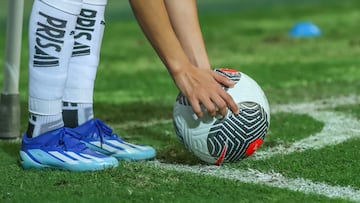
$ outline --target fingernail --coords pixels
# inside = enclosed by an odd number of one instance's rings
[[[235,86],[236,82],[232,80],[229,80],[230,84],[231,82],[231,87]]]

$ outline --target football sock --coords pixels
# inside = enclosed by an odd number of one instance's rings
[[[107,0],[84,0],[80,14],[77,19],[75,30],[75,41],[72,53],[72,56],[69,63],[68,77],[66,83],[63,100],[63,114],[64,122],[66,127],[75,127],[93,118],[93,94],[97,68],[99,64],[100,56],[100,50],[105,26],[104,15]]]
[[[39,115],[31,113],[29,113],[29,119],[27,131],[26,135],[30,138],[50,131],[55,130],[64,126],[61,113],[59,113],[55,115]]]
[[[30,18],[29,31],[29,98],[28,97],[30,117],[29,120],[28,133],[30,137],[33,137],[50,130],[63,126],[62,117],[62,101],[67,75],[69,61],[74,42],[74,31],[76,20],[81,8],[82,0],[34,0]]]
[[[91,103],[77,103],[63,102],[63,116],[64,126],[74,128],[88,121],[88,120],[93,119],[93,104]]]

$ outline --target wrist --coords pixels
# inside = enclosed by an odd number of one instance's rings
[[[188,69],[189,68],[193,66],[190,61],[186,60],[170,60],[166,62],[165,65],[167,67],[168,71],[171,75],[173,77],[181,74],[182,73],[187,71]]]

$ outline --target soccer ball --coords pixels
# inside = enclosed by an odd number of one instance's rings
[[[232,97],[240,109],[240,113],[236,115],[229,110],[224,117],[213,117],[206,113],[206,109],[202,107],[204,114],[203,118],[198,118],[193,111],[191,106],[186,97],[180,93],[176,100],[173,111],[173,122],[177,136],[186,149],[202,160],[208,163],[218,165],[224,162],[234,162],[239,161],[253,154],[262,143],[269,128],[270,122],[270,108],[266,97],[262,89],[254,80],[244,73],[231,69],[220,68],[215,71],[226,76],[230,79],[236,82],[235,86],[231,88],[223,87]]]

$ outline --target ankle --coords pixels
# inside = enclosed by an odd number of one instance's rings
[[[90,120],[94,118],[93,111],[93,104],[91,103],[79,103],[63,102],[63,112],[62,114],[65,127],[75,128]]]
[[[63,122],[61,113],[60,113],[56,115],[41,115],[30,113],[29,116],[28,126],[26,134],[29,138],[37,136],[50,131],[58,129],[64,126],[64,122]]]

